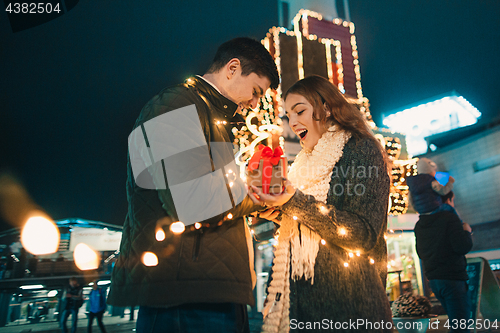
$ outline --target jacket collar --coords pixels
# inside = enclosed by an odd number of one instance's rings
[[[225,97],[218,92],[214,87],[203,79],[199,77],[195,76],[187,79],[186,84],[193,87],[199,91],[210,103],[214,105],[217,110],[222,113],[224,117],[230,119],[234,117],[237,111],[238,105]]]

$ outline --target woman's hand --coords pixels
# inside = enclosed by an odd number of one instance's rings
[[[285,183],[285,188],[284,192],[278,195],[268,194],[263,193],[258,187],[252,186],[249,189],[249,197],[255,204],[265,206],[271,206],[273,207],[282,205],[289,201],[294,194],[296,190],[288,179],[284,179]]]

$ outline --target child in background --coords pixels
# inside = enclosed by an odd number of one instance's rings
[[[448,194],[453,188],[454,179],[451,175],[446,185],[439,184],[435,177],[437,169],[437,165],[431,160],[427,158],[420,158],[417,164],[418,175],[416,176],[408,177],[406,181],[409,187],[413,208],[421,215],[428,215],[437,213],[443,211],[451,211],[456,214],[455,209],[449,205],[444,205],[441,197]]]

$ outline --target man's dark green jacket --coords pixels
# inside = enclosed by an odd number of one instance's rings
[[[158,242],[154,236],[160,222],[177,220],[177,215],[169,189],[161,190],[144,189],[136,185],[129,157],[127,183],[128,213],[125,220],[120,248],[120,253],[112,274],[112,280],[108,303],[117,306],[128,306],[133,305],[159,307],[166,307],[189,303],[219,303],[228,302],[254,305],[254,299],[252,291],[254,281],[253,262],[253,253],[248,247],[252,245],[243,217],[261,207],[254,205],[248,196],[231,210],[203,222],[210,223],[212,227],[184,233],[178,236],[173,234],[166,228],[166,239]],[[207,145],[211,142],[233,142],[231,130],[235,122],[242,121],[242,117],[236,114],[237,105],[220,94],[214,87],[199,77],[194,77],[179,85],[164,89],[144,106],[133,128],[140,126],[145,122],[168,112],[195,104]],[[158,264],[154,266],[145,266],[141,259],[145,252],[153,252],[158,258]],[[218,225],[230,212],[233,217]],[[206,193],[207,197],[214,193]]]

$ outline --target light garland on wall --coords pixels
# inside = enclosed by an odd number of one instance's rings
[[[236,163],[240,169],[240,178],[245,179],[245,171],[246,163],[254,153],[258,144],[267,139],[282,133],[283,123],[275,109],[274,95],[269,89],[261,99],[257,110],[247,109],[242,110],[242,114],[247,124],[239,129],[233,126],[232,131],[235,137],[234,143],[238,146],[239,150],[236,156]],[[280,135],[279,144],[284,150],[284,139]]]
[[[319,37],[311,33],[309,27],[309,16],[323,22],[323,16],[320,14],[311,10],[301,9],[295,16],[292,21],[294,26],[294,32],[297,38],[297,42],[303,44],[299,34],[310,40],[318,40],[320,41],[324,38],[317,38]],[[351,35],[350,40],[351,52],[353,59],[354,70],[356,79],[356,91],[358,100],[362,100],[363,96],[361,82],[360,68],[359,63],[356,39],[354,35],[355,28],[354,23],[345,21],[341,19],[337,18],[331,21],[335,25],[349,28],[349,32]],[[298,60],[299,75],[299,79],[304,78],[300,76],[301,70],[303,74],[303,58]],[[338,86],[341,92],[345,93],[342,79],[342,87]],[[302,51],[298,44],[298,54],[302,54]],[[340,41],[338,41],[339,45],[340,48]]]

